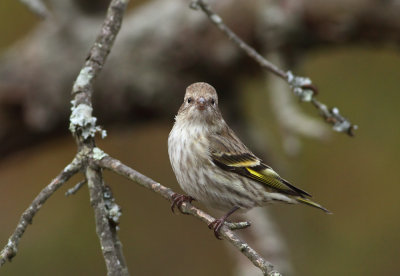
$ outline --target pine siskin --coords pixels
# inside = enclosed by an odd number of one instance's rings
[[[229,212],[227,214],[211,223],[208,227],[214,229],[215,236],[219,239],[219,230],[230,215],[239,209],[248,209],[258,206],[262,206],[275,201],[290,203],[301,203],[321,209],[329,213],[327,209],[307,198],[310,194],[294,186],[282,178],[270,167],[266,165],[245,146],[225,122],[218,108],[218,97],[215,89],[207,83],[200,82],[192,84],[188,87],[182,104],[175,119],[175,123],[169,135],[168,142],[168,150],[170,161],[178,182],[182,188],[189,196],[175,194],[171,207],[173,211],[176,204],[179,208],[184,201],[198,200],[207,206]]]

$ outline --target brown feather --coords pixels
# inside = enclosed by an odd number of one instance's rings
[[[294,186],[282,178],[270,167],[263,163],[261,159],[256,156],[246,147],[229,127],[225,124],[221,131],[209,137],[210,145],[210,152],[211,158],[215,165],[227,171],[229,171],[251,179],[263,185],[268,190],[274,190],[285,194],[303,197],[312,195]],[[252,173],[251,170],[259,174]]]

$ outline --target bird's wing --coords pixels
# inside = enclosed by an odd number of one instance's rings
[[[312,195],[294,186],[282,178],[270,167],[265,164],[249,150],[247,148],[228,127],[227,132],[216,135],[210,136],[210,155],[213,163],[222,169],[231,172],[244,176],[264,185],[269,190],[276,191],[290,195],[303,197]]]

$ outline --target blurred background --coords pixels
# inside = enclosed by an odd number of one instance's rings
[[[184,0],[133,1],[124,19],[122,29],[104,69],[96,83],[94,107],[98,122],[108,131],[108,138],[98,141],[98,146],[115,158],[168,187],[180,191],[170,166],[167,151],[167,137],[187,86],[196,81],[206,81],[217,88],[224,117],[242,140],[285,178],[313,195],[313,199],[332,211],[333,216],[305,206],[272,205],[248,214],[253,226],[239,233],[286,275],[396,275],[399,270],[400,223],[398,218],[400,183],[397,170],[400,163],[399,91],[400,81],[399,43],[400,39],[400,3],[396,1],[361,0],[345,1],[244,1],[226,0],[211,3],[231,28],[264,55],[282,68],[310,78],[319,89],[318,99],[330,106],[337,106],[343,115],[359,126],[354,138],[332,131],[310,104],[298,102],[284,83],[266,72],[241,52],[198,11],[191,10]],[[43,21],[19,1],[0,0],[0,247],[4,246],[23,212],[35,197],[75,156],[76,147],[68,129],[70,90],[103,21],[108,1],[77,0],[73,1],[50,0],[46,2],[51,15]],[[105,178],[123,212],[119,234],[131,275],[252,275],[246,266],[249,262],[224,241],[218,241],[205,224],[189,216],[171,214],[169,203],[156,194],[106,171]],[[69,181],[46,202],[21,240],[17,256],[0,269],[0,275],[106,275],[105,267],[95,231],[94,218],[86,187],[67,199],[63,194],[83,178],[80,174]]]

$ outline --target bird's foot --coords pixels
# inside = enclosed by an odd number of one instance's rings
[[[185,195],[174,193],[172,196],[172,198],[171,209],[174,214],[175,208],[176,206],[180,211],[180,212],[184,214],[183,210],[181,209],[182,205],[184,202],[188,202],[190,203],[194,200],[196,200],[193,197]]]
[[[213,229],[214,230],[214,234],[216,237],[216,238],[221,240],[220,231],[223,225],[227,226],[230,230],[237,230],[244,229],[251,226],[251,223],[247,221],[239,222],[227,222],[223,217],[218,219],[217,219],[212,222],[209,224],[208,225],[209,229]]]
[[[241,208],[238,206],[234,206],[230,211],[220,218],[215,220],[208,225],[209,229],[213,229],[214,230],[214,234],[216,238],[221,240],[220,233],[221,228],[224,224],[228,217],[230,216],[236,211]],[[247,227],[251,225],[246,226]]]
[[[220,240],[222,239],[220,235],[220,230],[224,224],[226,219],[225,217],[221,217],[221,218],[215,220],[209,224],[208,223],[208,227],[209,229],[213,229],[215,237]]]

